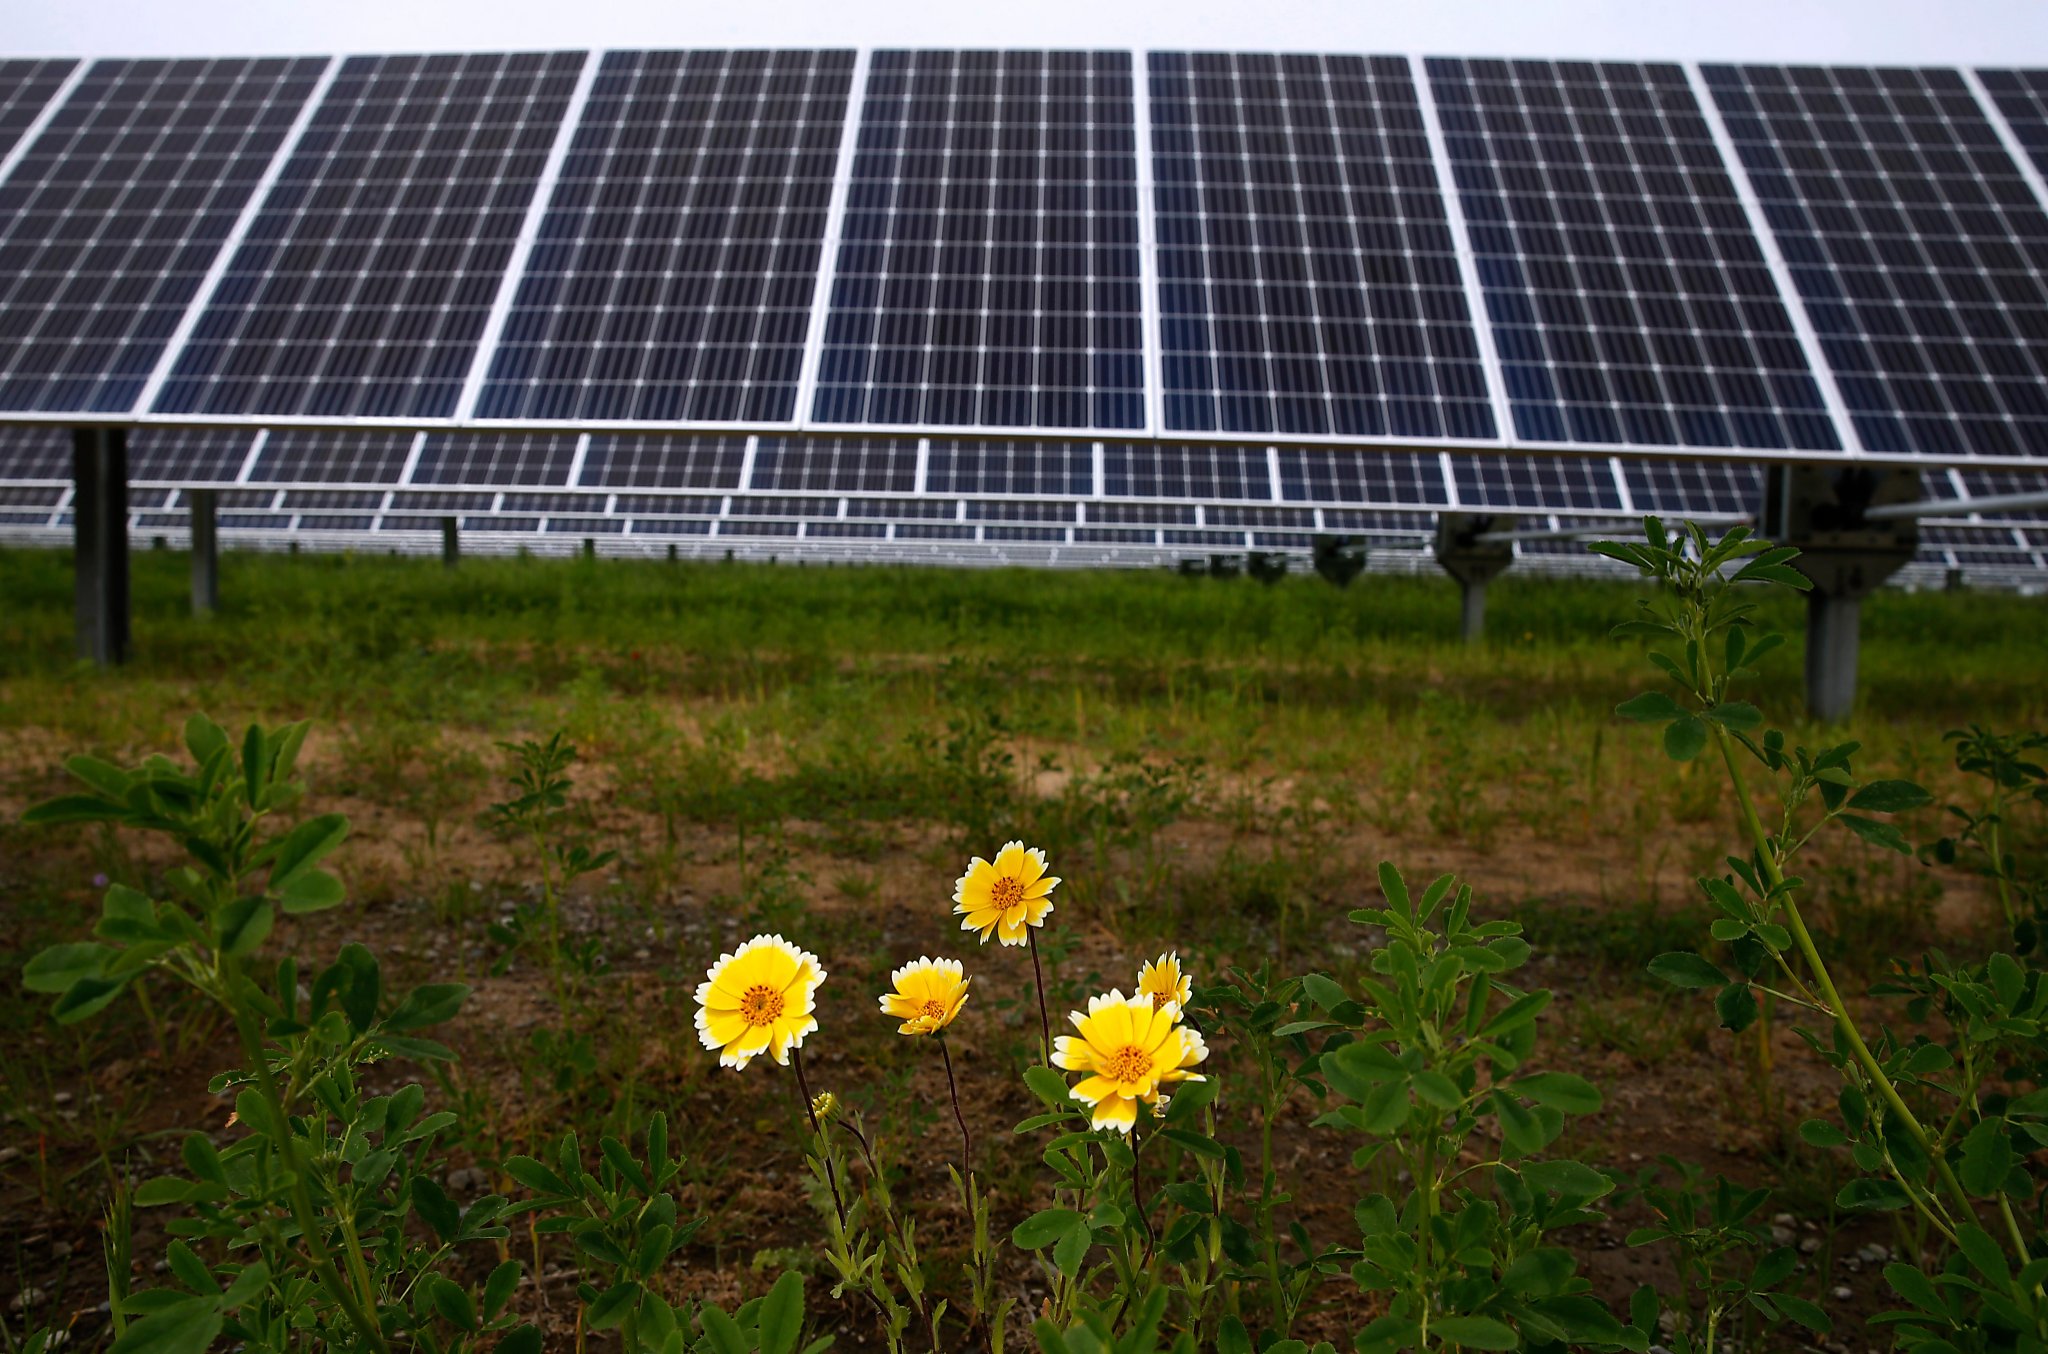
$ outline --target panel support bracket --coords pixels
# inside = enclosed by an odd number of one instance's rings
[[[1486,585],[1513,564],[1515,518],[1511,515],[1444,512],[1439,514],[1433,552],[1439,565],[1459,583],[1461,592],[1461,636],[1468,645],[1482,642],[1484,635]]]
[[[219,576],[217,519],[218,491],[211,489],[192,489],[185,492],[190,519],[191,569],[191,605],[194,616],[210,616],[219,609]]]
[[[75,606],[78,656],[102,668],[126,663],[130,646],[130,601],[128,543],[128,491],[126,429],[118,427],[77,428],[73,433],[74,473]]]

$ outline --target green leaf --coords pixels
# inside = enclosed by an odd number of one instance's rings
[[[43,826],[122,819],[127,816],[127,809],[96,796],[65,795],[38,804],[23,812],[21,820],[24,825]]]
[[[537,1327],[527,1324],[514,1329],[495,1347],[494,1354],[543,1354],[544,1345],[543,1338]]]
[[[410,1188],[410,1197],[415,1211],[443,1242],[452,1242],[460,1232],[460,1210],[439,1186],[429,1177],[422,1175],[413,1177]]]
[[[1933,796],[1916,784],[1902,780],[1880,780],[1865,785],[1849,798],[1848,807],[1865,812],[1880,813],[1896,813],[1923,807],[1933,802]]]
[[[1746,702],[1725,702],[1714,706],[1705,712],[1703,717],[1732,731],[1740,733],[1749,732],[1761,727],[1763,720],[1761,712],[1753,705]]]
[[[1481,1350],[1508,1351],[1517,1349],[1522,1341],[1515,1331],[1503,1323],[1488,1317],[1478,1316],[1452,1316],[1437,1318],[1430,1323],[1430,1333],[1444,1342]]]
[[[1874,1178],[1860,1178],[1851,1181],[1840,1190],[1835,1200],[1837,1207],[1855,1211],[1884,1211],[1900,1209],[1908,1206],[1910,1201],[1903,1188],[1891,1180]]]
[[[78,980],[53,1004],[52,1013],[60,1024],[70,1024],[86,1019],[104,1009],[125,988],[126,977],[118,979],[87,977]]]
[[[1441,1073],[1433,1071],[1424,1071],[1415,1074],[1412,1080],[1415,1093],[1420,1099],[1440,1109],[1449,1110],[1455,1109],[1463,1103],[1464,1095],[1452,1080]]]
[[[231,744],[228,736],[220,726],[202,713],[195,713],[188,717],[184,727],[184,742],[195,762],[202,767],[215,755],[230,750]]]
[[[1376,1043],[1357,1041],[1346,1044],[1323,1056],[1319,1065],[1322,1075],[1332,1089],[1355,1101],[1363,1102],[1370,1096],[1374,1088],[1405,1075],[1405,1070],[1394,1056]]]
[[[1023,1075],[1027,1086],[1041,1102],[1054,1109],[1070,1109],[1074,1104],[1068,1083],[1056,1070],[1042,1066],[1034,1066],[1026,1069]]]
[[[1956,1174],[1969,1193],[1980,1197],[1991,1197],[1999,1193],[2007,1176],[2018,1161],[2002,1120],[1986,1119],[1979,1121],[1962,1140]]]
[[[384,1029],[400,1033],[428,1027],[447,1021],[458,1013],[470,990],[464,984],[429,984],[414,989],[385,1020]]]
[[[1037,1250],[1051,1244],[1076,1224],[1083,1221],[1082,1215],[1072,1209],[1052,1208],[1036,1213],[1017,1224],[1011,1235],[1012,1243],[1022,1249]]]
[[[641,1284],[628,1280],[616,1284],[604,1292],[586,1308],[585,1317],[586,1324],[593,1329],[605,1330],[614,1328],[622,1324],[638,1302],[643,1292]]]
[[[803,1316],[803,1278],[796,1271],[787,1271],[779,1278],[762,1303],[758,1320],[758,1339],[760,1354],[792,1354],[801,1335]]]
[[[1571,1073],[1546,1072],[1523,1078],[1512,1083],[1513,1090],[1539,1104],[1549,1106],[1568,1114],[1583,1115],[1597,1112],[1603,1104],[1601,1093],[1588,1081]]]
[[[715,1354],[754,1354],[752,1341],[747,1338],[735,1322],[714,1304],[705,1303],[698,1310],[698,1320]]]
[[[23,985],[30,991],[49,994],[64,993],[80,980],[101,975],[115,952],[108,946],[94,942],[71,942],[48,947],[30,959],[23,969]]]
[[[259,897],[237,898],[218,912],[219,946],[224,954],[239,957],[253,954],[270,934],[275,924],[275,910],[267,899]]]
[[[1746,983],[1731,983],[1717,995],[1715,1006],[1723,1027],[1738,1033],[1748,1028],[1757,1019],[1758,1003],[1753,991]]]
[[[1802,1139],[1811,1146],[1826,1149],[1845,1145],[1849,1140],[1848,1136],[1839,1128],[1822,1120],[1807,1120],[1800,1125],[1799,1132]]]
[[[1640,694],[1618,705],[1615,711],[1617,715],[1636,722],[1651,723],[1666,722],[1683,716],[1686,712],[1667,694],[1652,691]]]
[[[1676,761],[1690,761],[1697,757],[1704,748],[1708,739],[1708,729],[1706,723],[1696,716],[1685,714],[1668,724],[1664,734],[1664,746],[1668,756]]]
[[[1668,952],[1658,956],[1648,964],[1647,970],[1651,975],[1679,988],[1718,988],[1728,984],[1728,976],[1716,966],[1696,953],[1688,952]]]
[[[186,1297],[158,1309],[130,1325],[126,1331],[111,1347],[110,1354],[205,1354],[221,1330],[224,1320],[215,1297],[208,1295]]]
[[[283,888],[277,890],[278,901],[284,912],[292,916],[329,909],[340,904],[346,896],[345,887],[337,877],[323,869],[309,868],[297,872]]]
[[[1076,1221],[1055,1243],[1052,1251],[1054,1263],[1059,1272],[1071,1278],[1078,1276],[1087,1251],[1092,1243],[1092,1235],[1089,1226],[1084,1221]]]
[[[273,893],[282,893],[295,877],[313,867],[319,860],[339,846],[349,832],[349,821],[342,814],[330,813],[317,816],[299,825],[274,845],[271,862],[270,887]]]
[[[1894,826],[1858,815],[1845,813],[1839,816],[1839,821],[1860,837],[1880,847],[1908,855],[1912,854],[1911,845]]]
[[[80,754],[67,759],[65,767],[74,777],[83,781],[108,799],[117,802],[125,801],[134,779],[126,772],[100,759]]]
[[[483,1291],[483,1314],[486,1320],[495,1319],[507,1304],[517,1288],[523,1270],[519,1261],[507,1260],[495,1268],[486,1280]]]
[[[438,1275],[429,1275],[429,1297],[435,1311],[444,1320],[462,1330],[473,1331],[477,1328],[476,1313],[470,1296],[462,1286]]]

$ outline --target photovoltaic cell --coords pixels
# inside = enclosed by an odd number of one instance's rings
[[[960,442],[932,441],[928,450],[926,490],[932,493],[1004,493],[1088,495],[1093,493],[1093,447],[1092,443]]]
[[[1265,450],[1229,447],[1108,444],[1104,450],[1104,492],[1114,496],[1185,498],[1271,499],[1270,471]]]
[[[128,433],[129,477],[134,481],[187,484],[226,483],[235,481],[251,449],[256,433],[247,429],[229,430],[142,426]]]
[[[68,430],[39,427],[0,427],[0,478],[12,480],[69,480],[73,474],[73,439]]]
[[[1137,428],[1145,423],[1132,78],[1129,53],[882,51],[872,56],[817,381],[814,417],[823,422],[980,426]]]
[[[916,441],[850,438],[797,440],[763,437],[758,442],[752,480],[746,488],[791,491],[862,492],[909,492],[915,488]]]
[[[417,484],[474,485],[565,485],[579,437],[571,434],[429,435],[410,481]]]
[[[0,61],[0,157],[8,155],[79,63],[70,59],[13,59]]]
[[[1151,53],[1150,66],[1165,427],[1169,429],[1491,439],[1496,433],[1463,286],[1409,66],[1397,58]]]
[[[251,471],[250,482],[275,484],[307,482],[395,484],[409,458],[417,435],[379,431],[347,431],[308,429],[281,429],[271,432]]]
[[[661,437],[622,435],[592,435],[578,482],[579,486],[624,489],[682,489],[729,490],[738,488],[748,439],[741,437]]]
[[[1976,72],[2017,139],[2029,154],[2037,171],[2048,176],[2048,70],[1988,69]]]
[[[1801,293],[1865,450],[1951,457],[2048,455],[2048,218],[1961,76],[1953,70],[1830,68],[1709,65],[1702,69]]]
[[[1681,67],[1672,64],[1431,59],[1427,67],[1465,215],[1518,436],[1538,441],[1840,450],[1839,440],[1743,206]]]
[[[9,410],[123,412],[133,406],[174,329],[326,64],[310,60],[101,61],[94,64],[0,185],[0,407]]]
[[[452,412],[584,57],[578,53],[352,57],[344,65],[267,199],[157,399],[156,412],[445,418]]]
[[[1279,454],[1283,498],[1314,503],[1373,503],[1391,505],[1439,505],[1449,501],[1440,457],[1433,454],[1404,452],[1367,453],[1308,449],[1282,449]]]
[[[1453,459],[1453,476],[1460,507],[1469,507],[1555,511],[1562,509],[1620,509],[1622,504],[1608,460],[1550,455],[1457,457]]]
[[[1764,470],[1758,466],[1726,462],[1689,462],[1659,459],[1623,462],[1623,472],[1633,506],[1638,512],[1679,515],[1690,512],[1751,513],[1760,508]]]
[[[478,402],[480,417],[779,421],[791,419],[853,65],[851,51],[607,52],[567,157]]]

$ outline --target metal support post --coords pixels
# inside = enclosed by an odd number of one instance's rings
[[[129,655],[130,629],[126,431],[117,427],[76,428],[73,433],[74,471],[75,606],[78,656],[103,667],[125,663]]]
[[[457,565],[459,558],[459,534],[458,519],[454,516],[444,516],[441,520],[442,542],[442,561],[445,567],[453,569]]]
[[[191,552],[191,602],[193,614],[201,616],[214,614],[219,608],[219,579],[217,521],[218,490],[196,489],[186,491],[190,520]]]
[[[1859,646],[1860,595],[1830,593],[1817,587],[1808,593],[1808,627],[1806,647],[1806,686],[1809,709],[1814,717],[1825,722],[1837,722],[1847,718],[1855,705]]]
[[[1461,637],[1468,645],[1483,642],[1486,585],[1512,564],[1514,556],[1514,518],[1506,515],[1441,512],[1439,516],[1434,551],[1438,564],[1459,583],[1461,592]]]

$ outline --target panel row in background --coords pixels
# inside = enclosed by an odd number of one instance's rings
[[[1186,432],[1925,456],[1945,460],[2048,457],[2048,73],[1153,52],[687,51],[0,64],[0,410],[323,418],[682,421]]]
[[[226,431],[143,426],[129,432],[129,479],[139,487],[343,488],[370,493],[466,489],[563,495],[760,494],[1139,500],[1411,509],[1485,509],[1723,517],[1756,511],[1763,471],[1753,462],[1072,442],[616,435],[407,434],[293,429]],[[0,428],[0,482],[62,485],[72,474],[71,435],[60,429]],[[1931,498],[1983,497],[2048,489],[2048,469],[1927,471]]]
[[[1001,498],[775,494],[536,493],[531,491],[298,489],[236,487],[217,491],[218,526],[227,537],[268,545],[298,541],[317,549],[424,550],[451,524],[473,547],[559,551],[587,548],[609,554],[660,554],[960,563],[1142,565],[1206,554],[1312,553],[1318,537],[1341,535],[1400,557],[1429,548],[1438,510],[1116,499]],[[1956,569],[1978,583],[2032,589],[2048,586],[2048,509],[1981,511],[1923,521],[1919,556],[1902,580],[1910,584]],[[1515,512],[1516,554],[1546,567],[1577,568],[1585,551],[1573,530],[1632,534],[1636,524],[1627,512],[1562,512],[1525,502],[1493,507]],[[0,486],[0,539],[61,542],[69,533],[71,490],[60,486]],[[136,538],[184,541],[193,490],[143,486],[131,493],[130,527]],[[2026,483],[2010,471],[1922,471],[1922,493],[1931,500],[2041,491],[2043,476]],[[1754,512],[1730,494],[1724,508],[1646,508],[1726,526]]]

